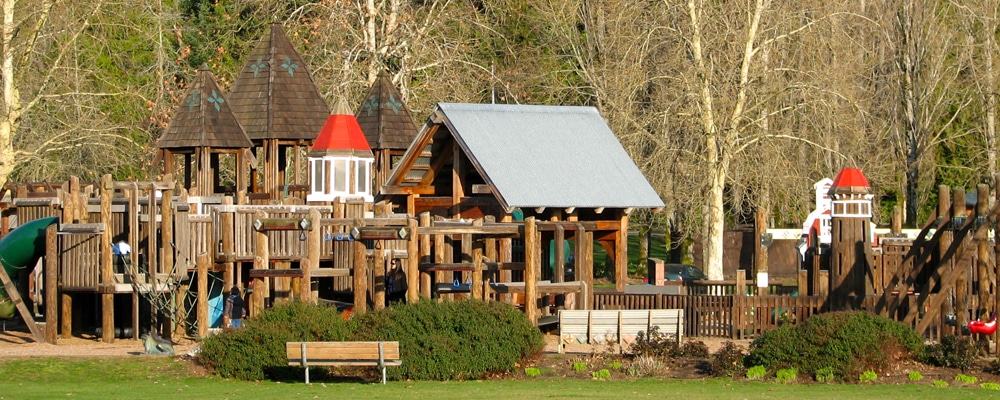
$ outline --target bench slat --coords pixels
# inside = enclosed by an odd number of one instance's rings
[[[379,356],[378,342],[306,342],[306,350],[308,362],[313,363],[322,360],[326,361],[345,360],[378,360]],[[382,342],[384,346],[384,360],[399,360],[400,358],[398,342]],[[286,351],[288,358],[302,359],[301,346],[302,342],[286,342]]]

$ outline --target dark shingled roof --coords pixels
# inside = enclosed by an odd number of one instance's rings
[[[403,103],[399,92],[385,73],[380,75],[364,99],[362,105],[355,116],[369,143],[373,149],[407,149],[417,134],[418,130],[410,114],[408,107]]]
[[[207,66],[203,66],[173,113],[171,120],[164,133],[156,143],[156,148],[189,148],[202,147],[225,148],[250,148],[252,143],[232,111],[213,75]]]
[[[250,55],[239,74],[228,96],[235,114],[252,140],[268,139],[313,140],[323,126],[330,111],[302,58],[289,41],[280,24],[273,23],[269,34],[264,36]]]

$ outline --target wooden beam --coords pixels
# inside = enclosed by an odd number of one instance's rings
[[[287,231],[300,230],[311,231],[313,227],[311,219],[305,218],[258,218],[254,220],[253,225],[254,229],[259,232],[270,231]]]
[[[301,293],[300,297],[304,301],[315,304],[318,302],[318,287],[316,291],[312,290],[312,273],[320,268],[320,261],[323,242],[322,237],[323,233],[321,229],[312,229],[307,236],[307,260],[300,264],[303,271],[303,276],[301,282]],[[309,213],[309,221],[312,226],[321,226],[321,214],[318,209],[312,208]]]
[[[198,337],[203,338],[207,336],[209,327],[208,306],[208,270],[211,263],[211,256],[207,253],[197,254],[196,260],[197,270],[197,301],[196,312]]]
[[[59,313],[58,308],[58,301],[59,287],[58,283],[59,271],[58,265],[59,259],[57,229],[56,225],[51,225],[46,228],[46,252],[44,262],[44,269],[45,273],[44,277],[45,297],[45,313],[46,317],[45,342],[52,344],[57,344],[58,334],[58,317]]]
[[[533,324],[537,325],[539,316],[537,303],[538,299],[536,287],[540,270],[541,262],[540,257],[541,253],[540,244],[540,240],[535,225],[535,219],[533,216],[525,218],[525,227],[524,242],[525,260],[526,268],[524,273],[525,291],[525,312],[527,317]]]
[[[415,302],[419,300],[419,294],[421,278],[417,271],[417,265],[419,262],[419,250],[422,242],[418,239],[417,235],[414,234],[409,236],[407,243],[407,269],[406,274],[408,287],[407,288],[407,298],[408,302]],[[412,232],[416,232],[418,225],[417,219],[413,218],[408,218],[408,229]]]
[[[112,237],[110,229],[105,229],[101,236],[100,243],[100,284],[104,293],[101,296],[102,309],[101,313],[102,323],[102,342],[109,343],[114,342],[114,294],[106,290],[113,287],[113,263],[111,251],[111,241]],[[102,176],[100,186],[101,222],[107,225],[111,224],[111,206],[113,194],[113,181],[110,173]]]
[[[370,227],[364,226],[362,227],[355,227],[350,230],[350,236],[355,240],[394,240],[405,239],[409,237],[410,233],[406,227]]]
[[[353,243],[354,255],[353,270],[354,296],[354,311],[358,313],[363,313],[367,311],[367,292],[368,288],[367,275],[367,264],[366,247],[363,241],[356,241]],[[359,219],[358,225],[363,224]]]

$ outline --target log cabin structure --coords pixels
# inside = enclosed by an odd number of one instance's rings
[[[575,243],[597,241],[612,255],[615,268],[614,279],[618,290],[624,290],[627,268],[628,215],[636,208],[660,209],[664,204],[626,152],[596,109],[592,107],[439,103],[430,116],[382,188],[381,197],[401,206],[401,211],[414,216],[424,212],[447,219],[474,219],[490,217],[501,223],[533,217],[539,221],[562,222],[543,237],[543,241],[554,240],[555,259],[562,260],[562,239],[575,239]],[[556,262],[549,266],[556,283],[562,281],[563,262]],[[592,260],[584,268],[592,272]]]
[[[163,173],[181,177],[184,189],[196,188],[201,195],[210,195],[218,193],[234,193],[239,190],[244,190],[248,185],[247,171],[250,163],[252,143],[230,108],[221,89],[207,65],[203,65],[175,109],[169,124],[154,146],[158,149],[157,158],[163,159]],[[221,157],[233,157],[232,162],[221,162]],[[230,167],[228,171],[221,170],[226,166]],[[181,162],[177,162],[177,156],[181,156]]]
[[[265,205],[269,201],[280,200],[292,191],[304,192],[308,174],[305,164],[305,154],[312,141],[323,126],[330,111],[305,62],[289,40],[280,23],[274,23],[252,52],[238,75],[228,96],[233,112],[254,144],[256,164],[251,173],[249,198]]]
[[[357,120],[374,154],[374,164],[372,168],[373,186],[374,194],[378,194],[382,186],[387,180],[389,175],[416,136],[417,132],[417,127],[408,107],[387,73],[381,73],[368,93],[363,99],[363,103],[356,113]]]

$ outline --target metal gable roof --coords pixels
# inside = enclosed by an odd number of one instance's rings
[[[509,207],[559,207],[658,208],[665,205],[594,107],[438,103],[438,109],[445,115],[445,123],[485,180],[495,187],[502,202]]]

